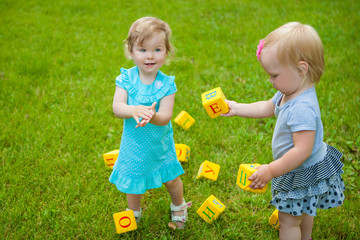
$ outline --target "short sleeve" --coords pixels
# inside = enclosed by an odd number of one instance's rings
[[[115,81],[116,86],[120,87],[121,88],[125,89],[125,82],[128,81],[129,78],[128,71],[127,69],[121,68],[120,70],[121,74],[120,75],[116,77],[116,83]]]
[[[318,117],[315,110],[310,106],[300,105],[301,106],[292,107],[288,114],[287,123],[290,128],[290,132],[295,132],[307,130],[316,130],[317,119]]]
[[[279,91],[273,96],[272,101],[274,104],[276,106],[278,102],[282,95],[280,91]]]
[[[177,92],[177,87],[175,81],[174,82],[175,77],[174,76],[171,82],[170,87],[167,93],[166,94],[167,96],[173,94]]]

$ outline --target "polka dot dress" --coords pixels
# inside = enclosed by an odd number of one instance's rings
[[[181,165],[177,159],[171,122],[164,126],[157,126],[149,123],[144,127],[135,128],[137,122],[132,118],[124,120],[123,132],[120,147],[119,155],[112,172],[109,181],[114,184],[122,192],[130,194],[142,194],[149,189],[161,187],[163,183],[167,182],[174,179],[184,173]],[[120,76],[116,80],[116,85],[128,91],[128,105],[141,105],[150,106],[153,102],[157,102],[156,107],[158,111],[159,101],[165,96],[170,95],[176,92],[176,86],[174,81],[174,77],[165,75],[160,70],[155,80],[151,85],[143,85],[139,77],[137,66],[128,70],[122,68]]]
[[[336,149],[328,145],[327,148],[327,154],[324,159],[324,160],[308,168],[297,171],[296,170],[273,179],[272,184],[272,199],[270,203],[276,207],[280,211],[292,214],[294,216],[299,216],[305,213],[311,216],[316,216],[316,209],[327,209],[336,207],[342,205],[345,197],[343,193],[345,189],[344,183],[341,174],[344,172],[340,169],[344,166],[340,161],[342,154]],[[301,182],[302,187],[298,184],[294,184],[295,182]]]

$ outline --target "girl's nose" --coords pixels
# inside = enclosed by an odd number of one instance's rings
[[[147,51],[147,58],[148,58],[152,59],[153,57],[153,52],[149,51],[148,53]]]

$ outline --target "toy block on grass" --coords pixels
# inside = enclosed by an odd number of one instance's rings
[[[200,166],[196,179],[203,178],[201,177],[209,179],[213,181],[216,181],[218,177],[220,169],[220,165],[211,162],[206,160]]]
[[[260,166],[260,164],[241,164],[239,168],[237,179],[237,185],[244,190],[256,193],[263,193],[266,191],[267,185],[266,183],[266,186],[262,188],[256,189],[249,188],[249,184],[250,185],[252,181],[249,181],[248,178],[249,177],[255,172],[258,170],[255,168]]]
[[[177,156],[177,159],[181,162],[188,162],[188,160],[190,156],[190,147],[184,144],[175,144],[175,148]]]
[[[197,211],[197,214],[207,222],[210,223],[214,222],[215,219],[225,210],[226,206],[214,196],[212,194],[210,197],[209,196]]]
[[[134,214],[132,210],[127,210],[129,211],[118,212],[120,213],[115,213],[113,216],[116,228],[116,230],[118,234],[123,233],[130,231],[136,230],[137,229],[137,225],[136,220]]]
[[[219,116],[220,114],[224,114],[228,112],[229,110],[227,103],[225,101],[225,97],[220,87],[216,88],[206,92],[201,95],[202,100],[202,104],[210,118],[214,118]]]
[[[187,130],[192,126],[195,121],[195,119],[190,116],[186,111],[181,111],[175,119],[175,123],[176,123],[185,130]]]
[[[118,157],[119,151],[119,149],[115,150],[114,150],[104,154],[103,155],[104,160],[105,164],[106,167],[112,169]]]
[[[279,222],[278,214],[278,210],[276,209],[272,214],[269,219],[269,221],[270,225],[277,229],[278,231],[280,227]]]

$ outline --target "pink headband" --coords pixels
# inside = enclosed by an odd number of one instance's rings
[[[257,48],[256,54],[257,58],[257,60],[260,60],[260,55],[264,45],[264,41],[266,40],[263,39],[261,40],[260,40],[258,45]]]

